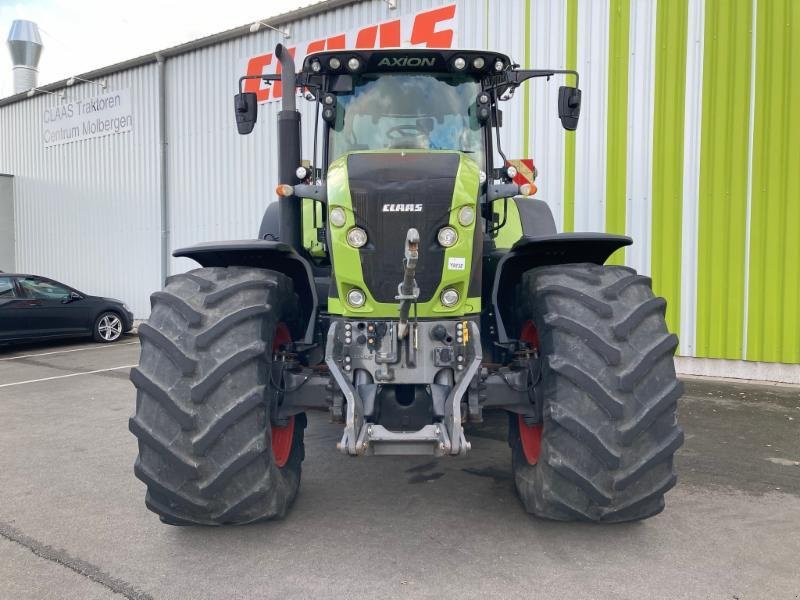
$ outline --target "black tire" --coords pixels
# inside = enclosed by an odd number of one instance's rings
[[[304,455],[303,433],[306,416],[297,415],[289,458],[282,468],[277,465],[272,450],[268,405],[273,394],[269,376],[275,330],[280,322],[297,332],[297,299],[290,278],[266,269],[232,267],[228,268],[203,268],[169,278],[164,290],[151,295],[152,312],[149,320],[138,328],[142,344],[140,365],[131,371],[131,379],[137,389],[136,412],[129,422],[129,429],[138,439],[139,452],[134,469],[136,476],[147,485],[146,506],[168,524],[241,524],[284,516],[298,492]]]
[[[125,331],[124,321],[121,315],[114,311],[103,311],[95,320],[93,327],[92,334],[94,341],[101,343],[112,343],[118,341],[122,336]]]
[[[683,441],[683,433],[676,420],[676,406],[683,389],[674,372],[673,354],[679,340],[667,331],[664,316],[666,301],[652,294],[650,279],[626,267],[573,264],[536,268],[527,273],[517,288],[517,326],[521,328],[531,319],[537,328],[542,359],[543,415],[539,461],[531,466],[523,453],[518,420],[512,417],[509,432],[515,486],[527,511],[545,519],[619,522],[644,519],[664,510],[664,494],[677,483],[672,457]]]

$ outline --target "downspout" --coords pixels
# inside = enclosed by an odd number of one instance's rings
[[[159,148],[159,183],[161,230],[161,261],[160,270],[162,286],[166,282],[169,272],[170,246],[170,232],[167,175],[167,164],[168,158],[166,118],[166,60],[161,54],[156,54],[158,86],[157,96],[158,100],[158,126]]]

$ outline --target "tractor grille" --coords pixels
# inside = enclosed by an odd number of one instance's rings
[[[377,301],[393,303],[403,274],[403,260],[407,229],[415,227],[420,233],[420,255],[416,272],[416,280],[420,290],[420,303],[431,299],[441,281],[445,251],[436,240],[439,228],[448,223],[460,155],[453,153],[413,153],[405,154],[399,153],[353,154],[348,157],[348,172],[352,204],[357,224],[368,232],[369,243],[360,250],[361,265],[366,286]]]

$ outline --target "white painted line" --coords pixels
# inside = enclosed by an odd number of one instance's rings
[[[83,375],[95,374],[105,372],[136,367],[136,363],[131,365],[126,365],[103,369],[96,370],[49,377],[31,380],[22,381],[3,384],[0,384],[0,388],[27,384],[72,377]]]
[[[66,353],[95,350],[103,349],[107,349],[114,347],[138,344],[139,342],[135,342],[117,343],[112,345],[104,344],[93,346],[67,350],[47,352],[35,354],[30,354],[17,356],[6,358],[0,358],[0,361],[8,361],[27,358],[52,355]]]

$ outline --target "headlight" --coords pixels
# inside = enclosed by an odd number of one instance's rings
[[[358,227],[353,227],[348,231],[347,236],[347,241],[352,247],[359,248],[363,247],[367,242],[368,237],[366,232],[362,229]]]
[[[498,59],[494,64],[494,67],[495,71],[499,72],[503,70],[505,66],[503,61]]]
[[[455,289],[449,288],[444,290],[441,294],[440,298],[441,302],[444,306],[451,307],[456,305],[459,301],[459,293]]]
[[[459,211],[458,215],[458,219],[460,224],[465,227],[470,225],[473,223],[475,216],[475,212],[472,206],[463,206]]]
[[[439,244],[443,247],[447,248],[453,246],[458,240],[458,235],[455,229],[449,226],[445,226],[438,231],[437,238]]]
[[[332,57],[329,61],[329,66],[332,70],[336,70],[340,68],[341,64],[340,60],[336,57]]]
[[[305,166],[301,166],[296,169],[296,176],[300,181],[304,180],[308,177],[309,173],[309,168],[308,170]]]
[[[360,67],[360,61],[357,57],[353,57],[348,60],[348,61],[347,65],[349,70],[353,71],[357,71]]]
[[[345,224],[346,220],[346,215],[345,210],[340,207],[333,207],[330,212],[330,220],[333,225],[337,227],[341,227]]]
[[[462,57],[458,57],[453,61],[453,66],[458,70],[463,70],[466,66],[466,62],[464,58]]]
[[[317,60],[315,60],[311,62],[311,70],[315,73],[319,73],[321,70],[321,63]]]
[[[366,300],[366,297],[363,291],[357,288],[353,288],[348,292],[347,299],[348,304],[353,307],[358,308],[364,305]]]
[[[530,196],[533,190],[533,189],[530,183],[527,183],[520,185],[519,192],[522,196]]]
[[[506,174],[509,179],[513,179],[517,176],[518,172],[517,168],[513,166],[508,166],[506,169]]]
[[[476,57],[473,61],[473,68],[480,70],[481,69],[485,66],[485,61],[483,57]]]

